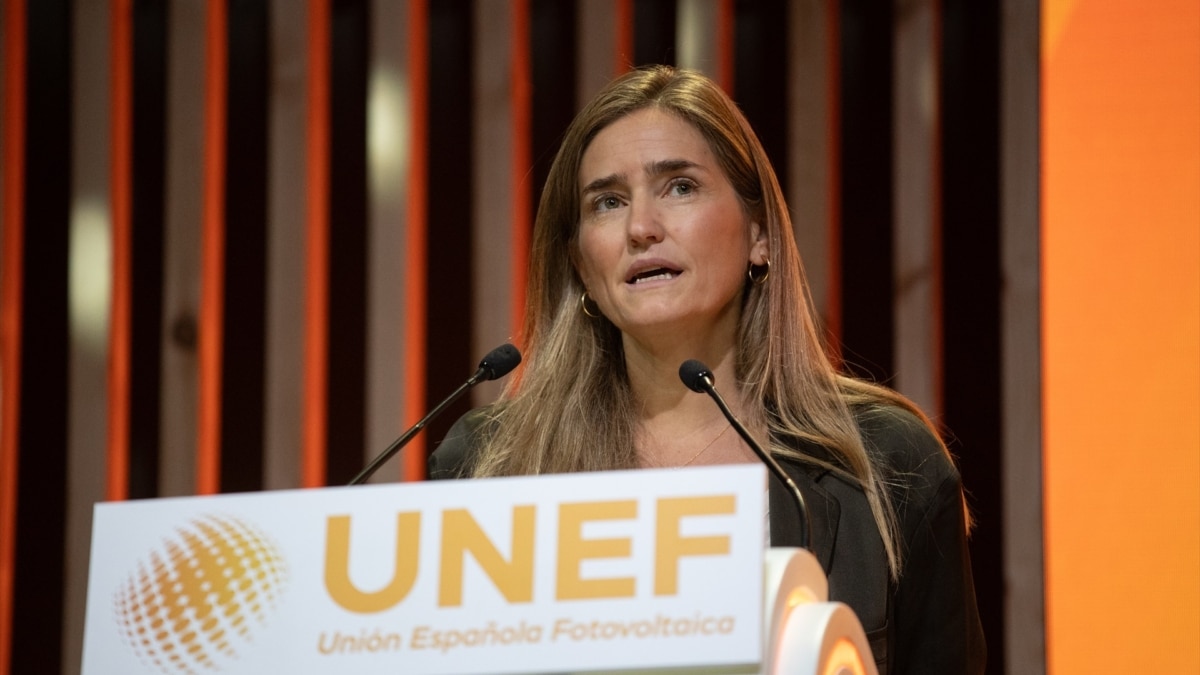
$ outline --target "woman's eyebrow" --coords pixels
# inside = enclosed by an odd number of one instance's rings
[[[656,177],[686,169],[704,169],[704,167],[690,160],[682,159],[664,159],[647,163],[642,169],[649,177]],[[623,185],[627,183],[626,175],[616,173],[593,180],[581,189],[580,194],[585,195],[592,192],[604,191],[618,185]]]
[[[648,176],[655,177],[668,173],[671,173],[685,169],[703,168],[698,164],[686,159],[677,158],[679,159],[667,159],[654,161],[646,164],[643,170]]]
[[[610,174],[610,175],[595,179],[589,183],[581,190],[580,194],[585,195],[591,192],[603,191],[612,187],[626,182],[623,174]]]

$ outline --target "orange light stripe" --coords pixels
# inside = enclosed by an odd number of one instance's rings
[[[11,648],[17,500],[18,442],[22,299],[24,187],[26,40],[26,12],[24,0],[7,0],[5,4],[4,102],[3,229],[3,258],[0,273],[0,416],[0,672],[7,673],[11,660]]]
[[[131,286],[132,115],[132,0],[114,0],[112,7],[111,59],[112,79],[111,197],[112,203],[112,271],[113,279],[110,330],[108,388],[108,443],[106,496],[108,500],[125,500],[128,496],[130,415]]]
[[[735,76],[734,72],[735,62],[735,13],[734,0],[720,0],[718,5],[717,28],[717,80],[723,90],[731,96],[735,95]]]
[[[511,97],[512,101],[512,164],[510,173],[513,193],[511,231],[511,309],[510,326],[514,333],[523,325],[532,214],[532,187],[530,183],[532,175],[532,78],[529,5],[528,0],[514,0],[512,7]]]
[[[825,333],[831,358],[839,368],[842,361],[841,347],[843,318],[841,278],[842,260],[841,231],[841,189],[840,172],[841,168],[840,77],[839,0],[826,0],[826,33],[828,37],[826,82],[827,120],[827,130],[826,137],[830,143],[828,158],[829,256],[827,311]]]
[[[616,0],[614,4],[615,24],[613,74],[617,76],[629,70],[635,62],[634,45],[634,19],[633,0]]]
[[[225,236],[224,179],[226,159],[227,43],[227,0],[211,0],[207,4],[206,23],[205,124],[203,191],[202,276],[199,342],[199,416],[196,490],[198,494],[213,494],[219,491],[221,428],[221,410],[224,273],[224,254]]]
[[[423,416],[425,405],[427,300],[427,206],[428,184],[427,166],[428,150],[428,0],[412,0],[409,5],[408,19],[408,70],[410,89],[409,169],[407,191],[406,227],[405,300],[406,313],[403,364],[405,376],[403,412],[402,419],[415,422]],[[407,446],[403,460],[403,478],[407,481],[423,480],[426,470],[425,438],[418,436]]]
[[[307,155],[307,225],[307,278],[305,319],[304,416],[302,483],[303,487],[319,487],[326,484],[326,448],[327,424],[329,277],[329,169],[330,154],[329,121],[331,32],[330,34],[330,0],[310,0],[308,7],[308,113],[306,133]]]

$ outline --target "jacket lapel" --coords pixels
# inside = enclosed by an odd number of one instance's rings
[[[826,574],[830,572],[840,516],[840,507],[836,499],[819,486],[813,477],[793,464],[781,462],[782,466],[796,484],[805,500],[811,523],[810,550],[818,560]],[[772,546],[799,547],[801,543],[800,513],[794,499],[787,487],[775,475],[770,475],[768,490],[769,523]]]

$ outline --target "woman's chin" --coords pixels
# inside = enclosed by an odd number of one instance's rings
[[[719,323],[710,319],[684,315],[676,316],[662,314],[645,321],[628,323],[620,329],[626,340],[631,340],[645,347],[655,349],[670,348],[689,343],[710,343],[721,334],[726,334],[731,345],[735,336],[728,331],[721,330]]]

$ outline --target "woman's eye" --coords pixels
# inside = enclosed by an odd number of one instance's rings
[[[678,180],[671,184],[670,189],[671,193],[678,196],[683,196],[692,194],[695,190],[695,184],[688,180]]]
[[[620,207],[620,200],[616,197],[612,195],[604,195],[597,198],[594,202],[594,207],[596,211],[605,211]]]

